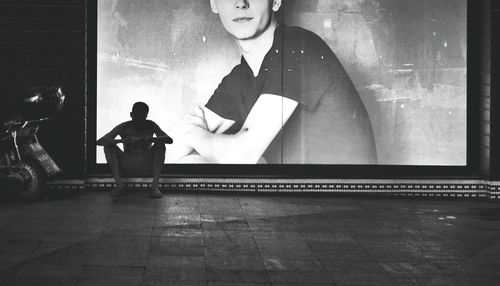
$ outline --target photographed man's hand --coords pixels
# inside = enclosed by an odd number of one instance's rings
[[[194,111],[186,116],[186,127],[183,141],[184,140],[187,145],[193,147],[195,142],[199,141],[202,136],[208,132],[208,126],[203,109],[198,105],[194,110]]]
[[[192,113],[190,113],[189,124],[203,129],[208,130],[208,126],[204,111],[202,107],[199,106],[198,105]]]

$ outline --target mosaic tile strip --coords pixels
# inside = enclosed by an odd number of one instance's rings
[[[185,177],[173,178],[165,177],[160,179],[160,188],[164,191],[192,191],[215,192],[259,192],[268,193],[272,192],[289,193],[298,193],[302,192],[313,193],[330,193],[361,194],[382,196],[386,195],[412,197],[435,197],[458,198],[483,198],[500,199],[500,182],[492,182],[480,180],[370,180],[358,179],[354,180],[344,179],[270,179],[256,178],[252,179],[246,178],[189,178]],[[66,189],[96,191],[108,191],[116,185],[112,177],[93,177],[83,180],[70,180],[49,182],[46,189]],[[150,187],[151,178],[129,178],[123,180],[126,187],[144,190]]]
[[[44,189],[49,190],[71,190],[84,191],[85,189],[85,181],[83,180],[58,180],[54,181],[50,181],[45,183]]]
[[[493,181],[491,182],[490,183],[490,188],[489,195],[491,199],[500,199],[500,181]]]

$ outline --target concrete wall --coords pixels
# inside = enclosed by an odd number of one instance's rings
[[[490,157],[490,166],[485,165],[484,168],[489,170],[489,174],[492,179],[496,181],[500,181],[500,150],[499,146],[500,140],[500,116],[497,111],[500,110],[500,101],[498,97],[499,89],[499,55],[500,47],[498,35],[500,24],[500,2],[491,0],[490,5],[485,5],[484,14],[484,36],[485,40],[484,49],[484,82],[483,86],[485,99],[489,100],[490,106],[490,127],[488,130],[489,140],[488,144],[484,144],[484,149],[488,151],[485,157]]]
[[[480,130],[481,134],[480,138],[480,150],[479,155],[480,159],[479,164],[481,173],[485,176],[492,174],[489,169],[493,167],[490,159],[492,154],[491,149],[491,127],[493,124],[491,118],[491,109],[492,105],[491,100],[491,76],[492,48],[491,44],[492,36],[492,5],[491,1],[483,1],[480,12],[481,16],[480,26],[481,26],[480,34],[481,50],[480,86],[481,90],[480,105]],[[493,4],[497,6],[498,4]]]

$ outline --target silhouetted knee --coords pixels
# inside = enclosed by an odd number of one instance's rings
[[[120,149],[115,145],[111,146],[104,146],[104,150],[106,162],[107,162],[116,178],[120,176],[121,170],[120,161],[121,153],[122,153]]]
[[[156,153],[154,154],[163,154],[167,151],[166,150],[165,144],[155,144],[152,146],[152,150]]]

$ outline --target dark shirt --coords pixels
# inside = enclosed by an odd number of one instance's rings
[[[291,99],[299,103],[297,108],[266,150],[263,155],[268,163],[301,164],[376,164],[375,145],[371,125],[365,108],[355,88],[340,62],[325,42],[317,35],[307,30],[297,27],[280,26],[275,32],[273,45],[265,57],[258,75],[254,77],[251,69],[243,57],[238,65],[224,78],[205,106],[223,118],[236,121],[225,134],[233,134],[239,131],[253,106],[261,94],[273,94]]]

